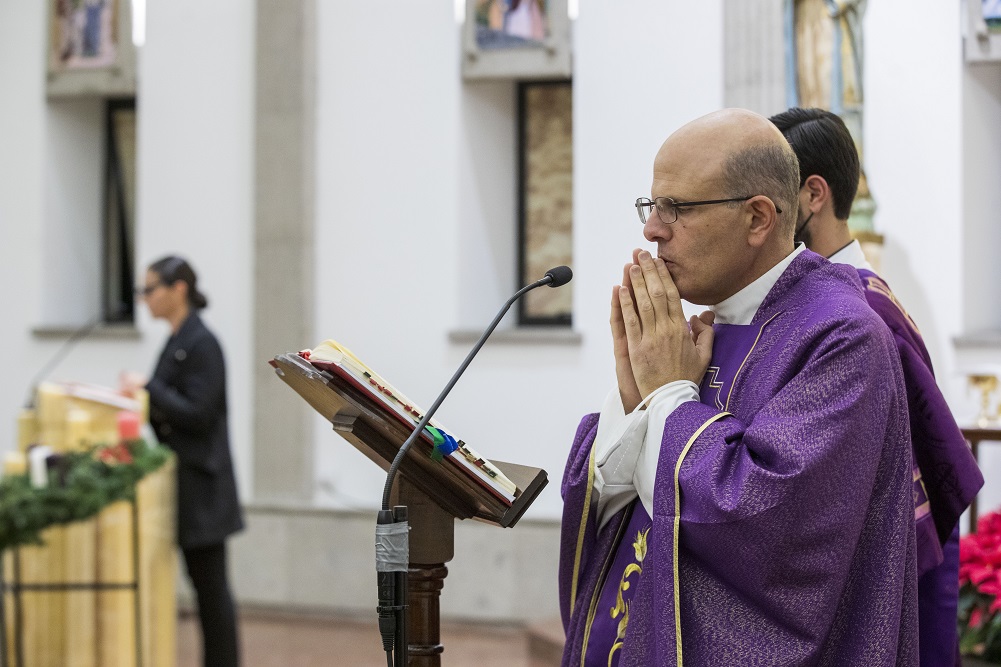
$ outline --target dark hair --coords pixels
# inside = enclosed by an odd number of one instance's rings
[[[832,193],[835,217],[842,220],[847,219],[858,188],[860,176],[860,163],[856,146],[847,126],[839,116],[829,111],[817,108],[807,109],[794,107],[770,118],[787,139],[798,157],[800,168],[800,188],[809,176],[816,175],[825,178]]]
[[[777,140],[774,145],[759,145],[743,149],[729,156],[724,162],[721,175],[723,186],[728,195],[736,197],[762,194],[768,196],[782,212],[781,228],[791,233],[794,229],[798,202],[798,189],[797,182],[799,167],[796,156],[788,146],[781,146]]]
[[[193,308],[199,310],[205,308],[208,303],[207,299],[197,288],[197,276],[188,262],[183,258],[176,256],[166,256],[149,265],[148,270],[156,273],[163,284],[171,286],[180,281],[186,282],[188,289],[187,296],[189,305]]]

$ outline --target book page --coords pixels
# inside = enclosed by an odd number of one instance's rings
[[[423,418],[425,412],[415,403],[360,360],[348,349],[335,341],[328,339],[311,350],[305,350],[299,354],[311,362],[324,362],[334,364],[349,375],[376,400],[399,416],[414,429]],[[499,492],[509,501],[513,501],[519,491],[516,485],[495,466],[436,420],[432,418],[427,424],[454,437],[459,445],[458,449],[447,456],[470,474],[478,478]]]

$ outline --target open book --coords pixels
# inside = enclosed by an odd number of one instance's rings
[[[317,368],[336,375],[349,383],[364,394],[384,413],[397,420],[412,432],[423,417],[424,411],[408,398],[360,360],[347,348],[332,340],[326,340],[310,350],[303,350],[298,354]],[[432,418],[427,425],[435,430],[426,429],[420,436],[432,445],[444,437],[447,441],[455,443],[455,449],[443,456],[443,464],[456,466],[462,472],[487,488],[507,504],[511,505],[520,492],[517,486],[493,464]]]

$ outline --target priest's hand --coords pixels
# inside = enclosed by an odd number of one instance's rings
[[[673,381],[688,380],[696,384],[700,382],[711,359],[714,333],[711,326],[711,316],[702,315],[705,319],[693,317],[690,322],[685,319],[679,294],[663,260],[653,257],[645,250],[634,254],[637,263],[628,267],[628,283],[618,289],[618,299],[622,315],[632,373],[641,396],[646,396],[658,388]]]
[[[621,303],[619,297],[619,291],[624,285],[628,291],[630,285],[629,274],[631,264],[627,264],[624,269],[622,286],[616,286],[613,290],[612,295],[610,323],[613,342],[613,348],[617,381],[621,400],[624,411],[627,415],[639,404],[642,398],[633,373],[629,352],[628,342]]]

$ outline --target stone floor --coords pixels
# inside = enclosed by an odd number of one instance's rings
[[[295,616],[243,611],[240,621],[243,667],[309,667],[318,666],[385,667],[386,661],[374,618]],[[443,667],[456,667],[474,665],[478,667],[534,667],[549,663],[529,659],[530,632],[516,626],[473,623],[442,622],[442,642],[445,648],[442,660]],[[196,617],[185,612],[181,617],[178,628],[178,667],[200,667],[200,636]]]

